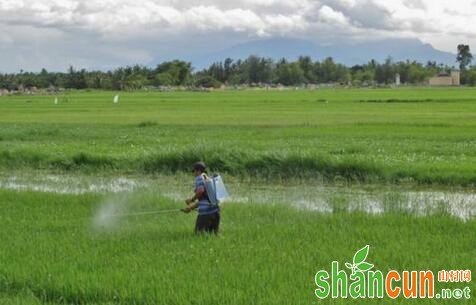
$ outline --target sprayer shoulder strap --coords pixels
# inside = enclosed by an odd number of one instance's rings
[[[207,187],[207,182],[209,179],[209,177],[204,173],[202,173],[203,183],[206,194],[206,199],[207,197],[208,201],[210,201]]]

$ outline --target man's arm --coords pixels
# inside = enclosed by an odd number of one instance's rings
[[[198,203],[196,202],[188,204],[187,203],[187,207],[182,209],[183,212],[188,213],[197,208],[198,207]]]
[[[187,213],[197,208],[198,206],[198,202],[195,201],[202,196],[205,191],[205,189],[203,186],[199,186],[201,187],[198,187],[193,197],[190,198],[185,200],[185,202],[187,205],[187,207],[182,210]]]

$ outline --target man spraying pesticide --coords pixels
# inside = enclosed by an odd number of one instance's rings
[[[198,162],[193,165],[193,172],[195,176],[195,185],[194,194],[192,197],[185,200],[187,207],[182,209],[182,212],[189,213],[193,210],[198,209],[198,216],[196,221],[195,230],[196,233],[201,233],[205,232],[217,234],[219,230],[220,220],[220,212],[219,201],[229,196],[219,175],[211,178],[206,175],[206,165],[202,162]]]
[[[98,213],[95,222],[102,226],[106,223],[111,223],[110,219],[125,217],[138,216],[157,214],[164,214],[175,213],[181,211],[189,214],[193,210],[198,209],[198,216],[196,221],[195,232],[200,233],[205,232],[217,234],[219,229],[220,219],[220,212],[219,203],[229,196],[222,179],[218,174],[210,178],[206,174],[206,165],[202,162],[198,162],[193,165],[193,170],[195,177],[195,185],[194,196],[186,200],[187,207],[182,209],[173,209],[146,211],[131,213],[117,213],[111,212],[111,205],[108,205]]]

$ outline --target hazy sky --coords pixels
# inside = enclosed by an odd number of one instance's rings
[[[249,40],[272,37],[290,37],[307,39],[315,42],[332,44],[342,40],[351,41],[360,41],[400,37],[418,38],[442,50],[454,52],[458,43],[468,43],[476,51],[476,0],[289,0],[137,0],[0,0],[0,71],[38,70],[44,67],[53,70],[64,71],[70,64],[83,68],[109,68],[133,63],[152,64],[158,59],[172,58],[215,51]]]

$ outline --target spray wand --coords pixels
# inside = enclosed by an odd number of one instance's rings
[[[137,216],[145,215],[160,214],[164,214],[173,213],[181,211],[180,209],[171,209],[167,210],[162,210],[150,211],[134,213],[121,214],[117,214],[109,216],[110,217],[118,217]]]

